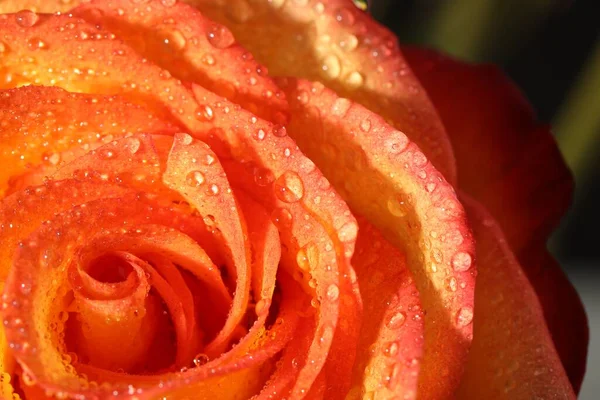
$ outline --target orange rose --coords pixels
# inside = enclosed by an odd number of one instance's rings
[[[579,299],[543,245],[569,200],[571,179],[546,127],[539,126],[518,91],[494,69],[468,66],[421,50],[400,51],[395,37],[347,0],[92,0],[16,0],[0,2],[1,109],[0,238],[3,326],[0,336],[1,395],[8,399],[317,399],[574,398],[582,379],[587,340],[586,320]]]

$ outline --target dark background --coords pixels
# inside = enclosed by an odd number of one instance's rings
[[[538,113],[540,121],[551,123],[556,138],[568,164],[576,178],[576,190],[574,203],[550,243],[550,249],[557,257],[582,296],[590,322],[591,338],[586,378],[579,398],[585,400],[597,399],[600,388],[600,271],[597,267],[600,263],[598,232],[600,221],[600,14],[593,0],[369,0],[369,10],[379,20],[395,32],[402,43],[417,44],[442,50],[467,61],[498,64],[522,89]],[[367,1],[354,0],[359,4]]]

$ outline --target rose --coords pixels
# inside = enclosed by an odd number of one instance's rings
[[[580,382],[585,348],[585,320],[577,297],[542,247],[568,196],[569,178],[546,129],[538,127],[516,91],[496,73],[409,49],[408,60],[438,109],[441,120],[388,32],[346,1],[189,1],[204,13],[176,1],[121,0],[88,2],[63,15],[46,16],[23,11],[1,19],[3,174],[2,232],[4,345],[10,350],[2,359],[4,398],[12,395],[11,381],[28,399],[54,393],[62,397],[189,398],[391,398],[502,397],[572,397]],[[40,12],[69,11],[76,3],[60,2],[0,4],[4,13],[35,5]],[[463,207],[454,192],[457,173],[477,243],[476,250]],[[535,196],[550,185],[552,195],[537,201]],[[562,305],[548,295],[560,290]],[[329,184],[350,204],[351,213]],[[491,215],[470,196],[487,205]],[[250,52],[235,44],[234,35]]]

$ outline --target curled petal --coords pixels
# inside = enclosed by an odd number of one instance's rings
[[[350,399],[360,399],[370,396],[387,398],[397,396],[406,399],[416,399],[419,367],[423,353],[424,315],[418,292],[411,275],[407,268],[405,256],[382,237],[381,233],[361,217],[356,252],[352,260],[359,281],[364,308],[364,319],[358,344],[359,349],[354,369],[353,387],[350,392]]]
[[[228,255],[227,267],[231,277],[235,280],[235,292],[231,311],[225,326],[206,350],[212,357],[222,352],[235,328],[239,323],[245,312],[249,299],[249,292],[251,281],[250,247],[248,241],[247,229],[243,216],[240,212],[224,172],[215,153],[210,150],[206,144],[194,140],[188,134],[180,134],[175,136],[163,178],[165,185],[181,193],[193,208],[197,210],[200,214],[222,239]]]
[[[199,84],[217,94],[227,98],[249,110],[258,116],[279,123],[286,122],[286,102],[282,93],[267,75],[267,69],[256,62],[251,54],[237,44],[228,29],[208,19],[192,7],[180,2],[169,4],[156,0],[146,2],[145,7],[141,8],[129,0],[99,0],[86,3],[73,10],[74,14],[95,25],[99,24],[122,39],[142,56],[172,73],[175,78]],[[200,108],[197,112],[199,118],[212,119],[211,109]]]
[[[469,399],[475,397],[494,399],[535,398],[551,398],[572,399],[576,398],[546,326],[540,302],[510,249],[497,223],[483,207],[473,200],[462,199],[467,205],[470,219],[476,236],[479,265],[474,324],[474,338],[461,387],[458,392],[459,398]]]
[[[455,166],[451,147],[439,118],[427,95],[411,71],[398,47],[397,40],[392,33],[356,7],[351,0],[332,0],[324,2],[265,1],[248,3],[244,1],[233,2],[205,0],[186,0],[211,18],[229,27],[239,42],[251,51],[260,62],[267,66],[272,76],[293,76],[321,82],[341,95],[361,104],[383,117],[395,127],[403,131],[417,144],[436,167],[452,183],[455,179]]]
[[[321,84],[282,78],[280,82],[289,99],[292,116],[289,131],[304,152],[310,156],[353,208],[373,222],[392,243],[405,251],[409,268],[413,274],[421,296],[422,306],[427,314],[425,321],[425,352],[421,369],[419,388],[425,396],[433,398],[448,396],[458,385],[472,335],[473,300],[475,280],[474,245],[464,212],[452,188],[429,162],[420,149],[401,132],[394,129],[377,116],[361,106],[338,96]],[[451,276],[458,284],[449,286],[447,280]]]
[[[0,155],[6,163],[0,174],[0,190],[6,190],[10,178],[13,192],[28,185],[41,183],[44,176],[50,175],[59,167],[84,154],[93,148],[125,135],[144,132],[157,133],[174,133],[174,126],[158,119],[146,108],[131,103],[119,96],[109,96],[69,93],[59,88],[49,87],[26,86],[21,88],[2,91],[0,95],[0,122],[3,128],[0,134]],[[17,184],[19,180],[24,181],[22,185]],[[27,166],[40,166],[35,169]]]
[[[539,124],[531,106],[517,87],[497,67],[472,65],[457,61],[436,52],[406,47],[405,53],[409,62],[439,111],[455,150],[457,161],[460,188],[483,204],[500,224],[509,244],[535,289],[542,304],[547,322],[556,346],[573,386],[578,391],[584,374],[588,340],[587,319],[579,296],[556,262],[547,252],[545,243],[571,201],[573,181],[548,126]],[[471,168],[475,164],[485,168]]]

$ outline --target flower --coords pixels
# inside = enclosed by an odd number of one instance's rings
[[[584,315],[578,297],[542,245],[570,197],[570,178],[546,128],[539,126],[519,94],[496,70],[469,66],[418,49],[399,50],[396,38],[347,0],[313,1],[125,0],[63,1],[2,2],[0,22],[2,158],[0,219],[3,329],[1,339],[2,396],[81,398],[264,399],[459,398],[572,398],[580,383],[587,338]]]

